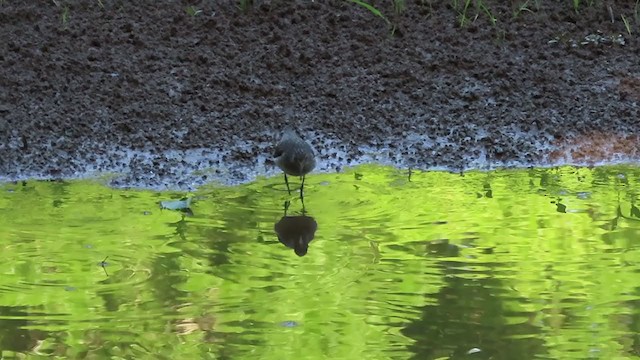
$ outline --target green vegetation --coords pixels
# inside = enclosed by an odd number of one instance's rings
[[[479,9],[484,13],[486,14],[492,26],[495,26],[497,22],[497,19],[491,12],[484,2],[481,2],[479,5]]]
[[[238,0],[238,7],[241,11],[245,12],[247,11],[253,6],[254,2],[253,0]]]
[[[199,9],[194,6],[188,6],[185,10],[187,14],[193,17],[194,17],[202,13],[202,10]]]
[[[631,27],[630,23],[624,15],[621,15],[621,18],[625,26],[625,28],[628,34],[630,35],[632,34]]]
[[[404,0],[393,0],[394,13],[397,15],[398,15],[402,14],[405,11],[406,7],[406,1]]]
[[[581,6],[592,7],[595,5],[595,0],[581,1],[583,0],[572,0],[573,7],[574,11],[578,12]]]
[[[490,25],[495,27],[500,20],[493,9],[483,0],[450,0],[451,8],[457,13],[458,19],[458,25],[463,28],[476,21],[481,17],[486,18]],[[410,10],[405,0],[391,0],[392,10],[395,17],[394,21],[390,20],[388,16],[380,8],[365,0],[345,0],[348,2],[360,6],[378,17],[384,20],[391,29],[395,29],[397,19],[403,13]],[[514,19],[522,16],[526,13],[533,13],[540,10],[541,0],[526,0],[514,3],[512,14]],[[569,4],[577,14],[582,9],[587,7],[606,6],[594,0],[571,0]],[[640,0],[636,0],[633,15],[636,25],[640,25]],[[631,25],[629,19],[630,16],[620,15],[622,20],[628,33],[631,34]],[[418,6],[427,6],[432,9],[431,1],[422,0],[417,3]],[[614,21],[611,5],[606,5],[608,10],[611,14],[612,21]]]
[[[69,8],[68,6],[64,6],[61,13],[61,24],[63,28],[66,28],[68,24],[69,16]]]
[[[465,0],[464,3],[461,3],[457,0],[453,0],[454,4],[453,6],[456,11],[458,11],[459,15],[458,15],[460,20],[459,21],[460,26],[462,27],[469,21],[468,14],[469,7],[472,1],[470,0]]]
[[[358,0],[346,0],[352,3],[356,4],[364,8],[369,11],[376,16],[381,18],[382,19],[391,27],[391,23],[386,16],[382,14],[382,12],[375,7],[364,1]]]
[[[529,4],[531,2],[528,0],[516,6],[516,8],[513,13],[513,17],[516,18],[520,16],[522,12],[527,12],[531,13],[535,12],[530,8]],[[536,8],[540,9],[539,8],[539,5],[537,1],[536,2]]]
[[[396,23],[389,20],[380,10],[368,3],[364,1],[358,0],[347,0],[347,1],[362,7],[364,8],[376,16],[384,20],[389,28],[391,35],[395,34],[397,27]],[[393,0],[394,12],[396,18],[402,14],[406,7],[406,4],[404,0]]]
[[[486,15],[491,25],[495,26],[498,20],[493,14],[491,10],[484,1],[464,0],[451,0],[453,9],[458,12],[459,20],[459,24],[462,28],[469,23],[475,21],[481,13]],[[346,0],[349,2],[353,3],[362,7],[369,11],[373,14],[385,20],[385,21],[392,29],[392,33],[395,26],[379,9],[367,2],[362,0]],[[393,10],[396,17],[397,17],[407,10],[407,5],[405,0],[393,0]],[[433,8],[430,1],[421,0],[420,6],[428,5],[430,9]],[[475,13],[470,13],[473,8]]]
[[[499,17],[485,0],[449,0],[452,8],[457,14],[459,27],[465,27],[481,18],[485,18],[491,26],[496,27],[500,21]],[[390,0],[392,16],[388,16],[381,8],[374,5],[368,0],[344,0],[344,1],[363,8],[386,23],[391,33],[395,33],[401,16],[407,11],[412,11],[406,0]],[[539,11],[542,0],[522,0],[514,2],[512,13],[513,18],[521,17],[526,13],[533,13]],[[587,7],[606,6],[612,22],[619,16],[614,16],[612,5],[604,4],[595,0],[570,0],[569,4],[577,14],[582,9]],[[636,27],[640,26],[640,0],[635,0],[632,14],[619,14],[627,34],[633,34],[633,27],[629,18],[633,18]],[[61,8],[61,21],[63,28],[68,25],[70,14],[69,6],[64,5],[64,0],[52,0],[54,5]],[[237,8],[245,12],[255,5],[255,0],[237,0]],[[430,14],[433,10],[432,0],[419,0],[410,4],[422,7],[428,7]],[[191,4],[184,9],[191,16],[196,16],[202,14],[202,10]],[[100,8],[105,8],[104,0],[95,0]],[[0,0],[0,5],[4,4],[7,0]]]
[[[449,0],[452,8],[457,14],[457,22],[460,27],[465,27],[481,18],[486,19],[490,25],[496,29],[497,38],[504,37],[506,30],[502,28],[498,29],[498,25],[501,19],[485,0]],[[412,10],[406,0],[391,0],[386,4],[390,4],[392,16],[387,15],[380,5],[375,5],[369,0],[344,0],[345,2],[359,6],[385,22],[391,34],[395,34],[402,15],[408,11]],[[513,2],[512,9],[512,18],[518,18],[527,13],[533,13],[540,10],[542,0],[523,0]],[[569,0],[567,4],[578,14],[582,8],[601,6],[605,6],[613,23],[617,17],[613,13],[613,9],[610,4],[606,4],[593,0]],[[629,19],[633,16],[636,26],[640,26],[640,0],[636,0],[633,13],[628,15],[621,14],[620,18],[627,33],[631,35],[634,30]],[[237,0],[237,6],[241,11],[246,12],[255,4],[254,0]],[[433,13],[432,0],[419,0],[410,4],[429,9],[429,14]],[[197,15],[196,9],[192,6],[186,11],[191,15]]]

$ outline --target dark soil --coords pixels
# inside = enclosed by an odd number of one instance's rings
[[[452,7],[454,1],[407,1],[407,9],[395,16],[389,0],[379,7],[394,24],[393,35],[383,19],[348,1],[259,1],[245,12],[233,1],[174,2],[93,0],[25,1],[0,1],[0,176],[6,180],[28,177],[58,178],[84,176],[94,172],[118,171],[124,173],[111,181],[116,185],[188,187],[215,180],[234,182],[276,172],[268,157],[278,132],[285,123],[293,123],[321,155],[318,171],[333,171],[347,165],[372,160],[425,169],[561,163],[565,161],[637,160],[640,89],[640,46],[632,1],[608,1],[574,11],[571,1],[539,1],[542,6],[514,15],[517,8],[502,1],[484,1],[498,21],[494,26],[484,9],[468,8],[469,21],[461,28],[459,10]],[[629,21],[633,35],[628,35],[621,15]],[[194,16],[185,11],[190,6],[202,11]]]

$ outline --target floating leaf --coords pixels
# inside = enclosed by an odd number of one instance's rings
[[[481,352],[481,349],[477,348],[473,348],[471,349],[466,353],[468,354],[472,354],[476,353]]]
[[[191,204],[192,200],[192,198],[182,198],[184,199],[177,200],[173,200],[161,201],[159,206],[163,209],[174,210],[184,210],[189,208]]]

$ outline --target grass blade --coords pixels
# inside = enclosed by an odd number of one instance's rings
[[[381,18],[389,25],[391,24],[390,22],[385,15],[375,7],[370,4],[360,0],[347,0],[350,2],[358,5],[363,7],[369,11],[373,14]]]

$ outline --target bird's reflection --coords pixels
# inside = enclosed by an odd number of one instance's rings
[[[298,256],[303,256],[307,254],[309,244],[314,238],[317,227],[317,223],[313,217],[305,215],[305,211],[304,202],[302,202],[302,215],[292,216],[286,214],[290,205],[290,201],[288,199],[284,204],[284,216],[274,225],[274,229],[280,242],[286,246],[293,249]]]

